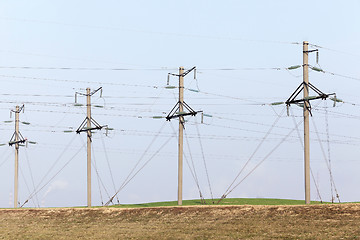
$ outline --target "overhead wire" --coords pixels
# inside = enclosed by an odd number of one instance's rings
[[[25,149],[24,153],[25,152],[26,159],[30,174],[32,184],[34,191],[35,189],[35,184],[33,175],[32,170],[29,159],[26,148]],[[37,206],[40,207],[40,204],[37,194],[35,196],[36,203],[37,201]]]
[[[111,180],[114,192],[116,192],[116,188],[117,190],[115,183],[112,171],[112,167],[111,169],[109,158],[106,150],[105,143],[103,135],[100,136],[102,136],[101,138],[102,144],[104,151],[105,157],[107,164]],[[116,196],[117,200],[117,203],[120,204],[120,202],[118,196]],[[109,197],[110,199],[110,196]]]
[[[191,161],[191,166],[186,156],[186,154],[184,154],[184,157],[185,159],[191,174],[193,178],[198,189],[201,202],[202,203],[206,204],[206,200],[205,200],[201,190],[197,174],[193,158],[192,153],[190,149],[190,144],[187,135],[186,131],[184,131],[185,137],[189,152],[190,159]],[[175,129],[173,129],[173,130],[176,135],[175,130]]]
[[[280,119],[280,118],[285,111],[285,106],[279,116],[280,117],[277,117],[272,125],[260,142],[256,147],[255,149],[246,162],[229,186],[219,200],[218,203],[223,199],[231,192],[231,188],[235,183],[240,176],[241,174],[257,152],[260,148],[265,140],[269,135],[273,129]]]
[[[52,170],[62,157],[75,139],[76,136],[74,136],[72,140],[67,144],[65,148],[59,156],[54,162],[51,166],[49,170],[47,172],[42,178],[34,190],[29,196],[28,200],[32,198],[34,195],[38,193],[37,189],[39,188],[41,184],[45,181],[46,177],[49,175]]]
[[[340,199],[338,193],[333,176],[332,172],[331,165],[329,165],[329,159],[327,159],[325,152],[325,151],[321,142],[322,141],[318,141],[323,155],[323,157],[329,172],[330,180],[332,183],[331,187],[333,186],[336,193],[336,197],[338,198],[340,204]],[[317,127],[313,118],[312,117],[312,122],[316,132],[317,132]],[[319,135],[317,135],[318,137],[319,139]],[[333,199],[333,194],[332,197]]]
[[[110,204],[115,196],[133,179],[152,159],[168,144],[173,137],[174,136],[172,136],[168,138],[160,147],[143,165],[135,172],[134,173],[126,182],[124,182],[118,190],[109,200],[105,205],[106,206]]]
[[[49,184],[64,168],[77,156],[84,147],[83,145],[62,167],[46,182],[45,183],[42,187],[37,187],[36,191],[32,192],[28,198],[22,205],[21,207],[23,207],[28,201],[29,200],[33,198],[33,196],[39,192]],[[40,184],[37,185],[40,186]]]
[[[204,150],[200,135],[200,131],[198,125],[199,124],[195,124],[197,130],[198,138],[200,146],[201,153],[204,166],[206,174],[207,180],[208,185],[211,196],[212,202],[214,205],[214,198],[212,189],[210,180],[209,173],[207,166]]]
[[[290,106],[290,111],[293,121],[295,127],[300,143],[302,149],[304,150],[304,146],[298,127],[298,123],[297,125],[296,120],[294,116],[292,108]],[[310,173],[314,183],[316,190],[318,196],[322,204],[323,201],[321,196],[319,187],[314,176],[311,166],[310,167]]]
[[[157,138],[162,131],[165,126],[166,122],[165,121],[156,135],[154,135],[153,139],[143,153],[132,169],[116,192],[115,193],[109,200],[105,205],[109,205],[117,195],[129,182],[129,181],[133,179],[133,177],[140,171],[135,172],[135,171],[140,163],[142,161],[146,154],[154,143]],[[148,162],[144,163],[147,164],[147,163]],[[142,169],[141,167],[140,169]]]
[[[272,150],[256,165],[250,170],[248,174],[243,177],[240,181],[229,190],[219,199],[218,203],[228,195],[235,189],[248,177],[266,160],[279,148],[292,133],[295,129],[295,128],[289,132]],[[300,121],[298,124],[298,125],[302,123],[304,121]]]

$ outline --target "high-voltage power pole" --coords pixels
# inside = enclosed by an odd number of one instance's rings
[[[87,206],[91,208],[91,154],[92,130],[99,130],[107,126],[102,126],[95,121],[91,116],[91,96],[95,94],[96,92],[101,91],[100,96],[102,95],[102,87],[99,88],[91,92],[90,88],[86,88],[86,93],[80,93],[76,92],[75,95],[75,103],[77,94],[82,95],[87,97],[87,115],[85,119],[76,131],[77,134],[80,134],[82,132],[87,132]],[[91,125],[93,124],[94,126]]]
[[[309,42],[305,41],[303,43],[303,81],[300,85],[285,103],[288,107],[292,104],[303,104],[304,131],[304,167],[305,189],[305,203],[310,205],[310,159],[309,124],[309,115],[312,115],[311,110],[311,105],[309,101],[319,99],[325,100],[331,95],[335,95],[335,93],[330,94],[326,94],[322,92],[309,82],[309,68],[308,57],[309,53],[314,52],[318,53],[318,49],[312,50],[308,50]],[[318,95],[314,96],[309,96],[309,89],[311,89]],[[297,97],[303,90],[303,99],[297,99]],[[312,67],[313,70],[318,71],[323,71],[315,67]],[[294,66],[293,68],[302,67],[300,66]],[[317,59],[318,62],[318,56]]]
[[[27,142],[26,141],[26,140],[21,134],[19,130],[19,113],[24,110],[24,105],[20,106],[22,107],[16,106],[16,110],[12,110],[10,111],[15,113],[15,131],[12,136],[9,142],[9,146],[15,145],[15,166],[14,185],[14,208],[18,208],[18,185],[19,155],[19,144]]]
[[[177,104],[173,108],[167,116],[165,120],[169,121],[174,118],[179,118],[179,128],[178,151],[178,205],[182,205],[183,180],[183,132],[185,121],[184,117],[189,115],[194,116],[198,113],[192,109],[189,105],[185,103],[184,98],[184,77],[192,71],[194,70],[194,75],[196,70],[196,66],[184,72],[184,67],[179,67],[179,74],[168,74],[170,75],[179,77],[179,100]]]

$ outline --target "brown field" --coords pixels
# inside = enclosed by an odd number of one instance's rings
[[[335,205],[286,206],[201,206],[179,207],[137,208],[132,209],[110,208],[97,208],[87,209],[83,208],[53,209],[0,209],[0,239],[360,239],[360,204],[337,204]]]

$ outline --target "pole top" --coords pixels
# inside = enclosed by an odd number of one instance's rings
[[[303,41],[303,45],[309,45],[309,42],[307,41]]]
[[[178,68],[184,70],[184,68],[185,67],[181,66]]]

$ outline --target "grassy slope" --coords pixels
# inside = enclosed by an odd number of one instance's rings
[[[202,204],[200,200],[183,200],[183,206],[204,205],[303,205],[305,203],[304,200],[299,200],[277,199],[273,199],[251,198],[230,198],[228,199],[224,199],[218,204],[218,199],[214,199],[214,204],[213,204],[212,200],[207,199],[206,204]],[[127,204],[115,205],[111,207],[126,208],[152,207],[177,206],[177,201],[170,201],[166,202],[157,202],[138,204]],[[312,201],[311,204],[320,204],[320,202]]]
[[[0,239],[118,239],[360,239],[360,204],[314,204],[312,205],[264,206],[256,205],[228,206],[172,207],[134,208],[127,209],[119,208],[72,208],[62,209],[58,208],[48,209],[0,209]]]

